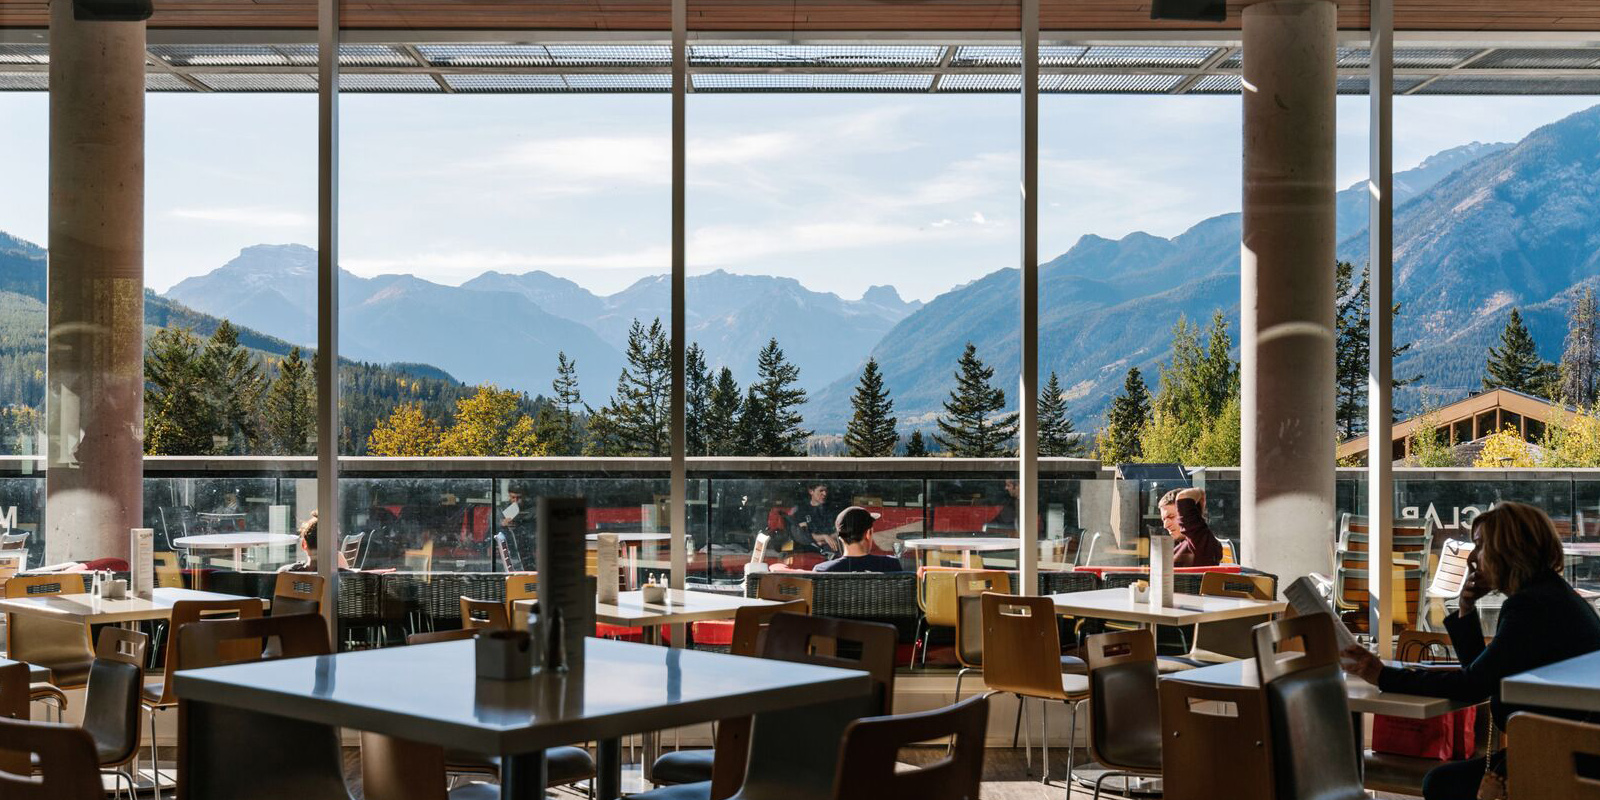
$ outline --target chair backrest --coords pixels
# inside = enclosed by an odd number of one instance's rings
[[[757,586],[757,598],[782,602],[800,600],[806,602],[808,609],[814,607],[815,584],[811,579],[794,576],[768,573],[760,575]]]
[[[1102,537],[1102,533],[1096,532],[1089,536],[1087,547],[1083,542],[1083,536],[1088,534],[1080,534],[1079,541],[1079,546],[1076,556],[1076,566],[1091,566],[1099,548]]]
[[[1196,626],[1193,648],[1240,659],[1251,658],[1254,652],[1253,628],[1261,621],[1258,617],[1205,623]],[[1219,573],[1212,572],[1201,576],[1200,595],[1261,600],[1275,599],[1276,581],[1272,576]]]
[[[986,590],[1009,594],[1012,590],[1010,577],[1007,573],[996,571],[933,568],[923,570],[919,578],[919,602],[929,626],[956,627],[958,617],[957,590],[958,585],[970,583],[983,584],[977,595]]]
[[[894,674],[898,630],[889,624],[784,613],[779,613],[771,617],[761,651],[763,658],[866,671],[871,676],[879,706],[885,714],[892,713]]]
[[[431,572],[434,546],[433,540],[429,539],[421,548],[405,550],[402,557],[403,570],[410,572]]]
[[[140,715],[139,704],[144,675],[143,664],[149,638],[142,632],[107,627],[100,632],[96,650],[96,657],[90,669],[84,707],[83,728],[89,731],[102,752],[101,763],[108,765],[121,764],[132,758],[139,747],[140,729]]]
[[[1064,697],[1061,675],[1060,636],[1054,604],[1048,597],[1015,595],[987,592],[982,595],[982,646],[984,653],[984,682],[991,690],[1050,698]]]
[[[1326,614],[1313,614],[1266,622],[1255,629],[1256,664],[1266,701],[1273,745],[1275,781],[1279,798],[1362,798],[1361,755],[1357,748],[1343,674],[1339,666],[1333,618]],[[1288,649],[1298,643],[1300,651]]]
[[[180,559],[178,553],[159,551],[152,554],[152,561],[154,569],[155,586],[159,588],[185,588]]]
[[[1370,524],[1367,516],[1345,513],[1341,517],[1338,535],[1338,549],[1349,549],[1352,541],[1357,540],[1364,544],[1370,534]],[[1432,537],[1434,526],[1432,520],[1394,519],[1391,523],[1391,532],[1396,539],[1409,538]],[[1402,552],[1401,547],[1397,544],[1395,549]]]
[[[344,537],[341,541],[341,554],[346,565],[352,568],[359,568],[361,552],[367,533],[359,532]]]
[[[473,628],[464,628],[460,629],[409,634],[406,638],[406,645],[428,644],[441,642],[467,640],[476,638],[481,629]]]
[[[944,708],[911,714],[859,719],[846,727],[834,781],[833,800],[881,800],[885,798],[916,798],[920,800],[975,800],[979,796],[985,751],[985,738],[989,708],[987,696],[980,695]],[[952,739],[951,752],[943,758],[909,769],[898,768],[898,756],[903,747],[948,738]]]
[[[1600,725],[1572,721],[1524,712],[1513,715],[1508,721],[1507,768],[1510,797],[1546,800],[1600,800]]]
[[[7,534],[0,534],[0,551],[7,550],[17,550],[26,549],[27,541],[32,533],[28,531],[17,532],[19,533]]]
[[[518,572],[506,576],[504,590],[506,611],[508,620],[516,620],[518,616],[516,605],[517,601],[530,600],[538,600],[538,574],[534,572]]]
[[[238,663],[331,654],[331,648],[326,622],[321,616],[313,614],[268,617],[254,616],[235,619],[203,620],[183,626],[177,636],[183,669],[196,669]]]
[[[104,800],[104,791],[99,772],[94,741],[84,729],[70,725],[0,718],[0,760],[28,762],[36,758],[31,777],[26,769],[19,773],[8,770],[0,771],[0,796],[12,800]]]
[[[463,628],[472,629],[509,629],[510,620],[505,603],[492,600],[482,600],[461,596],[459,600],[460,606],[460,614]]]
[[[1440,552],[1438,563],[1427,590],[1429,596],[1447,599],[1453,599],[1459,597],[1464,586],[1469,568],[1468,563],[1471,552],[1475,549],[1475,545],[1469,541],[1450,539],[1444,542]]]
[[[1154,770],[1160,769],[1161,729],[1155,638],[1151,630],[1131,630],[1089,636],[1085,644],[1092,720],[1090,731],[1090,749],[1093,759],[1111,768]]]
[[[1258,688],[1186,682],[1178,675],[1159,681],[1164,800],[1274,800],[1272,743],[1267,720],[1264,695]]]
[[[982,595],[987,592],[1011,593],[1013,589],[1010,573],[990,571],[967,571],[955,583],[954,588],[956,612],[955,624],[956,634],[956,654],[958,662],[964,667],[981,668],[983,664],[983,654]]]
[[[771,605],[747,606],[736,609],[729,652],[734,655],[756,657],[763,651],[762,646],[766,631],[775,615],[782,613],[802,615],[809,615],[809,603],[803,599]]]
[[[1448,663],[1453,661],[1451,640],[1448,633],[1407,630],[1400,633],[1395,649],[1395,658],[1401,662],[1422,663]]]
[[[30,684],[29,665],[23,662],[0,658],[0,718],[26,720],[30,718]],[[0,773],[8,772],[27,776],[31,770],[27,752],[0,750]]]
[[[10,658],[46,666],[72,663],[79,664],[91,660],[93,655],[89,626],[35,615],[7,613],[6,618],[7,654]],[[83,593],[83,583],[81,574],[68,574],[13,577],[6,581],[4,589],[6,598],[19,598]]]
[[[320,602],[325,584],[322,576],[303,572],[279,573],[276,578],[270,610],[271,616],[283,616],[299,614],[316,614],[320,612]]]
[[[1222,549],[1222,555],[1220,563],[1226,565],[1234,565],[1239,563],[1238,561],[1235,547],[1232,541],[1227,539],[1219,539]]]
[[[182,647],[184,627],[198,622],[206,615],[225,620],[230,613],[233,618],[244,619],[258,618],[262,616],[262,605],[258,599],[181,601],[173,604],[170,614],[168,642],[165,653],[165,667],[168,675],[191,666],[184,660],[184,651]],[[234,661],[251,660],[249,649],[235,647],[228,650],[217,663],[230,663]],[[174,682],[170,679],[163,682],[163,692],[159,705],[175,704]],[[256,650],[253,657],[259,657],[261,650]]]

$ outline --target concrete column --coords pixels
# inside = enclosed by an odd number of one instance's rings
[[[1243,223],[1241,281],[1242,418],[1242,540],[1245,563],[1280,576],[1281,585],[1313,571],[1331,574],[1335,503],[1335,375],[1334,352],[1336,8],[1329,0],[1279,0],[1247,6],[1243,12]]]
[[[128,555],[129,529],[142,525],[144,133],[145,22],[76,22],[70,0],[52,0],[50,34],[48,349],[46,563]]]

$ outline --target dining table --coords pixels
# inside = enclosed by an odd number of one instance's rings
[[[1600,713],[1600,650],[1515,675],[1501,680],[1501,698],[1505,703],[1595,713]]]
[[[156,587],[148,599],[136,597],[130,592],[126,597],[114,599],[88,593],[41,595],[0,599],[0,613],[22,614],[87,625],[104,624],[127,625],[141,621],[170,619],[173,604],[182,601],[205,601],[255,599],[266,606],[268,601],[257,598],[245,598],[235,595],[171,587]],[[74,581],[82,579],[78,573],[66,573],[65,577]]]
[[[951,552],[960,554],[963,564],[969,568],[982,568],[982,553],[1014,551],[1021,547],[1020,539],[1014,537],[929,537],[917,539],[905,539],[899,540],[905,549],[917,551],[920,557],[925,560],[938,552]]]
[[[180,767],[187,800],[263,800],[301,796],[316,780],[331,786],[339,771],[336,728],[348,728],[411,743],[501,757],[500,796],[504,800],[538,800],[544,797],[545,749],[590,741],[598,742],[597,798],[614,800],[621,792],[620,737],[646,731],[753,715],[746,786],[771,797],[824,797],[832,792],[840,741],[848,724],[873,710],[872,682],[866,672],[592,638],[586,638],[582,656],[568,672],[538,671],[515,681],[476,677],[474,641],[460,641],[256,662],[182,671],[173,677],[180,702]]]
[[[1134,598],[1127,587],[1072,592],[1049,595],[1058,614],[1065,616],[1112,620],[1137,624],[1144,626],[1161,625],[1180,627],[1234,619],[1269,616],[1284,611],[1288,604],[1283,601],[1175,593],[1172,606],[1166,606]]]
[[[179,537],[172,540],[174,546],[188,550],[223,550],[232,552],[233,560],[233,571],[242,571],[244,550],[256,547],[286,547],[295,543],[299,538],[293,534],[258,531],[204,534]]]

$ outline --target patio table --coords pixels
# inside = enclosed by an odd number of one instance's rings
[[[961,552],[965,565],[970,568],[982,567],[980,563],[975,563],[974,554],[985,552],[1001,552],[1018,550],[1021,546],[1020,540],[1014,537],[931,537],[918,539],[905,539],[900,541],[904,548],[919,551],[922,556],[935,552]]]
[[[1505,703],[1592,712],[1600,712],[1600,652],[1593,652],[1506,678],[1502,681],[1501,695]]]
[[[240,532],[236,533],[205,534],[181,537],[172,540],[175,546],[191,550],[216,549],[231,550],[233,554],[233,571],[242,571],[242,552],[248,548],[262,546],[282,546],[294,544],[299,537],[291,534],[263,532]]]
[[[180,702],[181,765],[187,800],[243,800],[296,796],[296,770],[263,770],[261,754],[281,751],[286,735],[336,726],[502,758],[501,798],[520,800],[543,798],[545,749],[591,740],[600,742],[597,793],[604,800],[617,797],[620,789],[620,736],[753,714],[749,783],[780,780],[781,796],[827,796],[831,791],[839,748],[821,744],[839,741],[850,721],[872,712],[871,681],[865,672],[588,638],[582,672],[561,674],[536,673],[527,680],[499,681],[475,678],[475,643],[459,641],[180,671],[173,679]]]

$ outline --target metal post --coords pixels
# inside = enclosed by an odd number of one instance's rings
[[[316,560],[325,588],[321,606],[331,637],[337,645],[337,560],[340,551],[338,493],[339,450],[338,313],[338,59],[340,12],[339,0],[318,0],[318,262],[317,323],[318,329],[316,383],[318,530]]]
[[[672,588],[683,589],[687,568],[687,552],[685,398],[685,351],[686,347],[685,300],[685,192],[687,57],[687,0],[672,0],[671,203],[671,322],[670,463],[670,584]],[[684,638],[678,625],[674,631],[673,644],[680,647]]]
[[[1037,419],[1039,295],[1038,276],[1038,158],[1039,0],[1021,0],[1022,198],[1021,307],[1021,362],[1018,398],[1020,414],[1018,461],[1019,581],[1021,594],[1036,594],[1037,579],[1039,528],[1038,440]]]
[[[1393,208],[1392,140],[1393,62],[1393,0],[1373,0],[1370,7],[1371,51],[1369,71],[1369,276],[1368,477],[1369,560],[1368,568],[1369,620],[1380,658],[1392,656],[1392,642],[1388,632],[1392,629],[1393,517],[1394,494],[1392,460],[1392,349],[1393,265],[1392,242]]]

